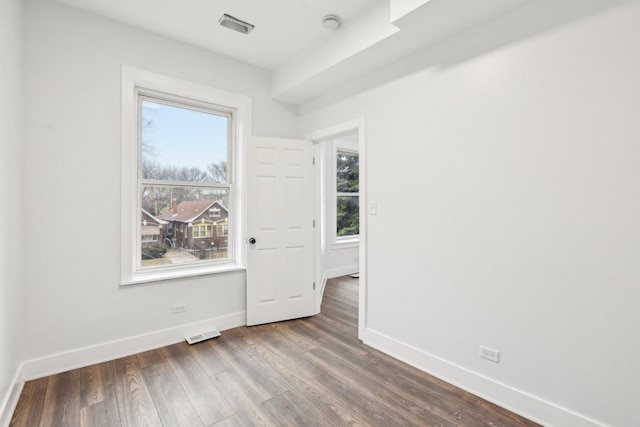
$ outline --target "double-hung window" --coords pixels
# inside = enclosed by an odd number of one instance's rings
[[[194,224],[193,227],[193,237],[196,238],[209,238],[213,237],[213,228],[212,224]]]
[[[358,153],[339,150],[336,153],[336,241],[339,242],[348,239],[353,239],[359,237],[359,158]]]
[[[228,234],[229,228],[227,223],[223,224],[217,225],[217,232],[219,236],[227,236]]]
[[[203,223],[215,203],[230,207],[233,196],[233,187],[228,174],[233,143],[231,129],[232,111],[213,105],[194,100],[138,89],[138,144],[140,152],[138,171],[138,189],[140,196],[140,207],[160,220],[178,225],[187,225],[193,233],[173,233],[166,231],[160,244],[167,249],[164,265],[214,262],[219,264],[228,261],[234,250],[227,248],[224,253],[218,254],[214,248],[194,239],[213,237],[212,224]],[[148,260],[141,254],[139,269],[157,266],[157,260]]]
[[[245,135],[250,107],[248,98],[192,83],[124,67],[123,72],[123,137],[122,150],[123,180],[122,283],[127,284],[226,271],[243,267],[243,255],[238,249],[242,240],[241,198],[238,194],[239,163],[237,159],[241,150],[241,140]],[[156,235],[152,241],[144,234],[142,224],[149,218],[158,225],[154,231]],[[226,223],[224,247],[220,247],[216,224],[222,218]]]

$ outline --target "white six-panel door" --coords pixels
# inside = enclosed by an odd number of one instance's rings
[[[313,143],[308,141],[273,138],[251,137],[248,142],[247,153],[247,245],[247,325],[254,325],[314,315],[315,298],[314,283],[314,188]]]

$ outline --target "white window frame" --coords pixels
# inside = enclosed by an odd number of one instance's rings
[[[352,144],[338,140],[334,140],[332,161],[333,183],[332,191],[333,197],[332,219],[333,241],[332,247],[337,248],[357,247],[360,241],[360,235],[340,236],[337,235],[337,200],[340,195],[358,196],[360,203],[360,191],[357,193],[339,193],[337,190],[337,155],[341,153],[360,156],[357,144]]]
[[[244,243],[246,219],[244,193],[244,155],[247,137],[251,128],[251,99],[245,96],[217,89],[207,86],[126,66],[122,66],[122,120],[121,155],[121,285],[129,285],[246,269],[246,251]],[[234,215],[229,220],[234,255],[225,263],[214,263],[200,262],[189,264],[178,264],[160,268],[139,268],[140,248],[139,238],[140,234],[141,213],[138,190],[138,170],[140,151],[138,147],[138,91],[162,93],[170,97],[191,100],[221,107],[232,112],[233,119],[230,127],[236,142],[231,146],[230,173],[229,180],[233,187],[229,210]]]

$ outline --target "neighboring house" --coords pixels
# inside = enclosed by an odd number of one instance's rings
[[[226,250],[228,243],[228,210],[220,201],[204,200],[173,202],[172,208],[161,211],[158,218],[168,223],[166,233],[166,237],[174,248]]]
[[[143,248],[164,243],[167,226],[169,222],[156,217],[144,209],[142,209],[141,222],[141,244]]]

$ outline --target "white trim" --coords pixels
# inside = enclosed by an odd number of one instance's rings
[[[364,332],[363,342],[368,345],[406,363],[497,405],[533,421],[549,427],[555,426],[590,427],[603,427],[604,424],[516,388],[492,379],[483,375],[431,354],[371,329],[367,328]]]
[[[333,184],[330,191],[329,196],[333,201],[329,209],[329,222],[328,226],[332,231],[331,242],[332,240],[332,247],[342,244],[343,241],[350,243],[355,240],[359,243],[359,235],[353,235],[337,236],[337,203],[338,197],[357,197],[360,203],[360,190],[356,193],[345,193],[337,191],[337,155],[340,153],[359,156],[359,150],[353,148],[354,144],[350,142],[342,141],[338,135],[332,142],[332,151],[333,155],[331,161],[332,180]],[[353,129],[353,133],[357,132],[357,129]]]
[[[367,212],[366,169],[365,118],[361,117],[339,124],[309,133],[304,137],[315,142],[325,141],[352,133],[355,129],[358,133],[358,148],[360,160],[359,187],[360,204],[359,271],[360,275],[359,284],[359,304],[358,327],[358,336],[362,341],[367,322],[367,249]],[[321,299],[325,281],[322,270],[324,266],[321,253],[322,249],[321,245],[316,245],[316,259],[318,267],[315,279],[324,285],[316,287],[317,296],[316,303],[317,312],[320,312]],[[321,219],[322,215],[320,205],[316,209],[316,217]],[[321,233],[318,229],[317,236]]]
[[[324,263],[323,254],[325,249],[324,224],[325,219],[324,216],[322,199],[325,193],[324,184],[324,153],[317,141],[312,140],[314,147],[314,155],[315,181],[316,185],[314,190],[315,196],[314,205],[314,225],[315,231],[314,236],[315,240],[314,255],[314,265],[315,263],[314,278],[316,287],[315,304],[314,314],[319,314],[326,280],[323,276],[324,272]],[[304,139],[310,140],[309,137]]]
[[[363,117],[358,125],[359,161],[359,184],[360,204],[359,219],[360,223],[359,248],[359,295],[358,336],[362,341],[367,325],[367,305],[368,301],[367,296],[368,261],[367,257],[368,213],[368,203],[367,186],[368,188],[367,173],[366,146],[365,141],[365,121]]]
[[[187,270],[183,269],[175,271],[169,271],[165,270],[161,271],[155,271],[151,270],[147,271],[142,275],[136,276],[129,280],[120,282],[120,286],[126,286],[151,283],[178,279],[201,276],[220,273],[228,273],[236,271],[245,271],[246,267],[231,263],[227,263],[215,265],[208,265],[204,266],[194,263],[192,268]]]
[[[122,65],[121,99],[122,105],[121,142],[121,285],[144,283],[194,275],[209,274],[242,269],[246,266],[245,230],[246,224],[244,201],[244,155],[246,140],[251,130],[251,98],[207,86]],[[233,240],[228,243],[234,250],[234,258],[222,266],[218,263],[213,265],[202,263],[195,267],[187,265],[167,268],[163,271],[136,271],[137,261],[137,229],[139,225],[137,204],[138,188],[137,181],[138,145],[136,121],[136,95],[139,88],[151,91],[156,91],[207,103],[226,107],[234,111],[233,122],[230,126],[235,138],[230,169],[233,176],[229,185],[234,187],[234,200],[230,201],[230,208],[234,213],[234,219],[229,222],[234,225]]]
[[[166,221],[158,218],[153,215],[143,208],[142,207],[141,211],[150,217],[156,222],[160,225],[165,225],[169,224],[169,221]]]
[[[24,386],[23,373],[22,375],[24,364],[21,363],[15,373],[10,384],[6,394],[0,405],[0,427],[8,427],[12,418],[14,412],[17,406],[18,401]]]
[[[352,264],[354,265],[345,266],[337,268],[326,270],[324,276],[324,281],[333,278],[354,274],[359,272],[359,264]]]
[[[348,249],[355,248],[359,247],[359,236],[358,238],[340,239],[331,245],[331,249],[334,250]]]
[[[145,334],[77,349],[36,359],[24,361],[23,377],[26,381],[100,363],[177,343],[184,340],[188,336],[214,329],[221,331],[245,325],[247,312],[243,311],[206,320],[177,326]]]

